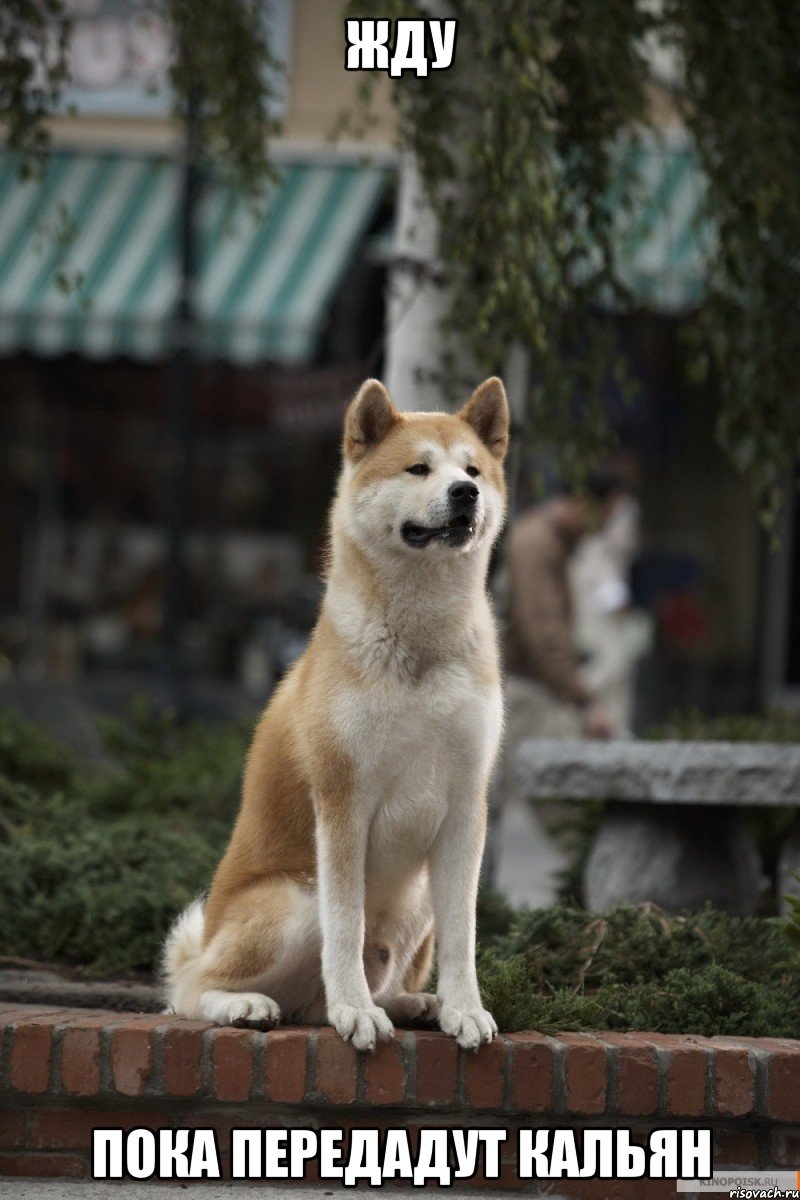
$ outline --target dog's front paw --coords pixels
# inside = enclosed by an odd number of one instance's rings
[[[364,1051],[374,1050],[377,1041],[387,1041],[395,1035],[392,1023],[385,1011],[381,1007],[373,1006],[356,1007],[344,1004],[335,1004],[329,1007],[328,1014],[329,1021],[343,1039],[351,1042],[356,1049]]]
[[[439,1005],[438,998],[432,993],[400,993],[386,1002],[386,1011],[394,1022],[398,1024],[409,1022],[432,1022],[437,1019],[439,1012]]]
[[[497,1025],[490,1013],[480,1007],[462,1007],[445,1002],[441,1004],[439,1015],[439,1024],[442,1031],[455,1037],[459,1046],[468,1050],[476,1050],[482,1042],[490,1042],[497,1033]]]
[[[278,1004],[269,997],[261,993],[231,992],[219,990],[211,990],[202,994],[200,1001],[200,1011],[202,1018],[220,1025],[231,1025],[264,1029],[272,1028],[279,1023],[281,1013]]]

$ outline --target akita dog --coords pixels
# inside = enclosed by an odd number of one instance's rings
[[[330,519],[330,548],[325,599],[308,648],[277,689],[256,729],[246,765],[240,814],[205,903],[197,901],[179,917],[167,938],[163,963],[170,1006],[179,1014],[223,1024],[273,1025],[282,1016],[303,1022],[329,1022],[361,1051],[393,1036],[393,1022],[435,1021],[465,1049],[493,1039],[497,1025],[481,1003],[475,969],[475,905],[485,828],[487,787],[501,732],[502,704],[496,633],[485,588],[489,555],[505,515],[504,459],[508,442],[508,407],[502,382],[493,377],[482,384],[457,415],[399,412],[380,381],[366,380],[345,415],[342,471]],[[438,946],[438,996],[423,991],[433,962],[434,932]]]

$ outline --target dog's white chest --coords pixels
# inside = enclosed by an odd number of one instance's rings
[[[368,874],[397,880],[419,866],[426,858],[447,811],[465,793],[480,787],[499,735],[501,702],[498,692],[477,686],[472,671],[460,664],[431,671],[418,686],[400,687],[395,684],[349,689],[341,694],[335,718],[339,736],[355,768],[356,802],[370,823]]]
[[[478,685],[472,672],[462,664],[432,669],[418,685],[400,685],[394,680],[344,689],[338,694],[334,722],[343,748],[353,763],[359,783],[379,786],[390,792],[405,778],[426,777],[443,785],[466,755],[468,760],[482,759],[488,748],[493,748],[500,727],[500,690]]]

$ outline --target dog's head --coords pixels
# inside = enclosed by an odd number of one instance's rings
[[[509,412],[503,384],[498,378],[487,379],[457,414],[401,412],[395,408],[385,387],[377,380],[366,380],[350,405],[345,420],[343,453],[344,467],[338,496],[347,531],[370,558],[387,554],[417,557],[468,555],[493,542],[501,527],[505,510],[505,485],[502,466],[508,444]]]

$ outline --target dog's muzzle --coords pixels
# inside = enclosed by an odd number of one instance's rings
[[[401,533],[404,541],[412,547],[421,548],[435,541],[458,548],[466,544],[474,535],[477,529],[477,506],[480,493],[478,487],[470,481],[458,481],[448,487],[448,505],[450,516],[442,526],[423,526],[408,521],[402,526]]]

